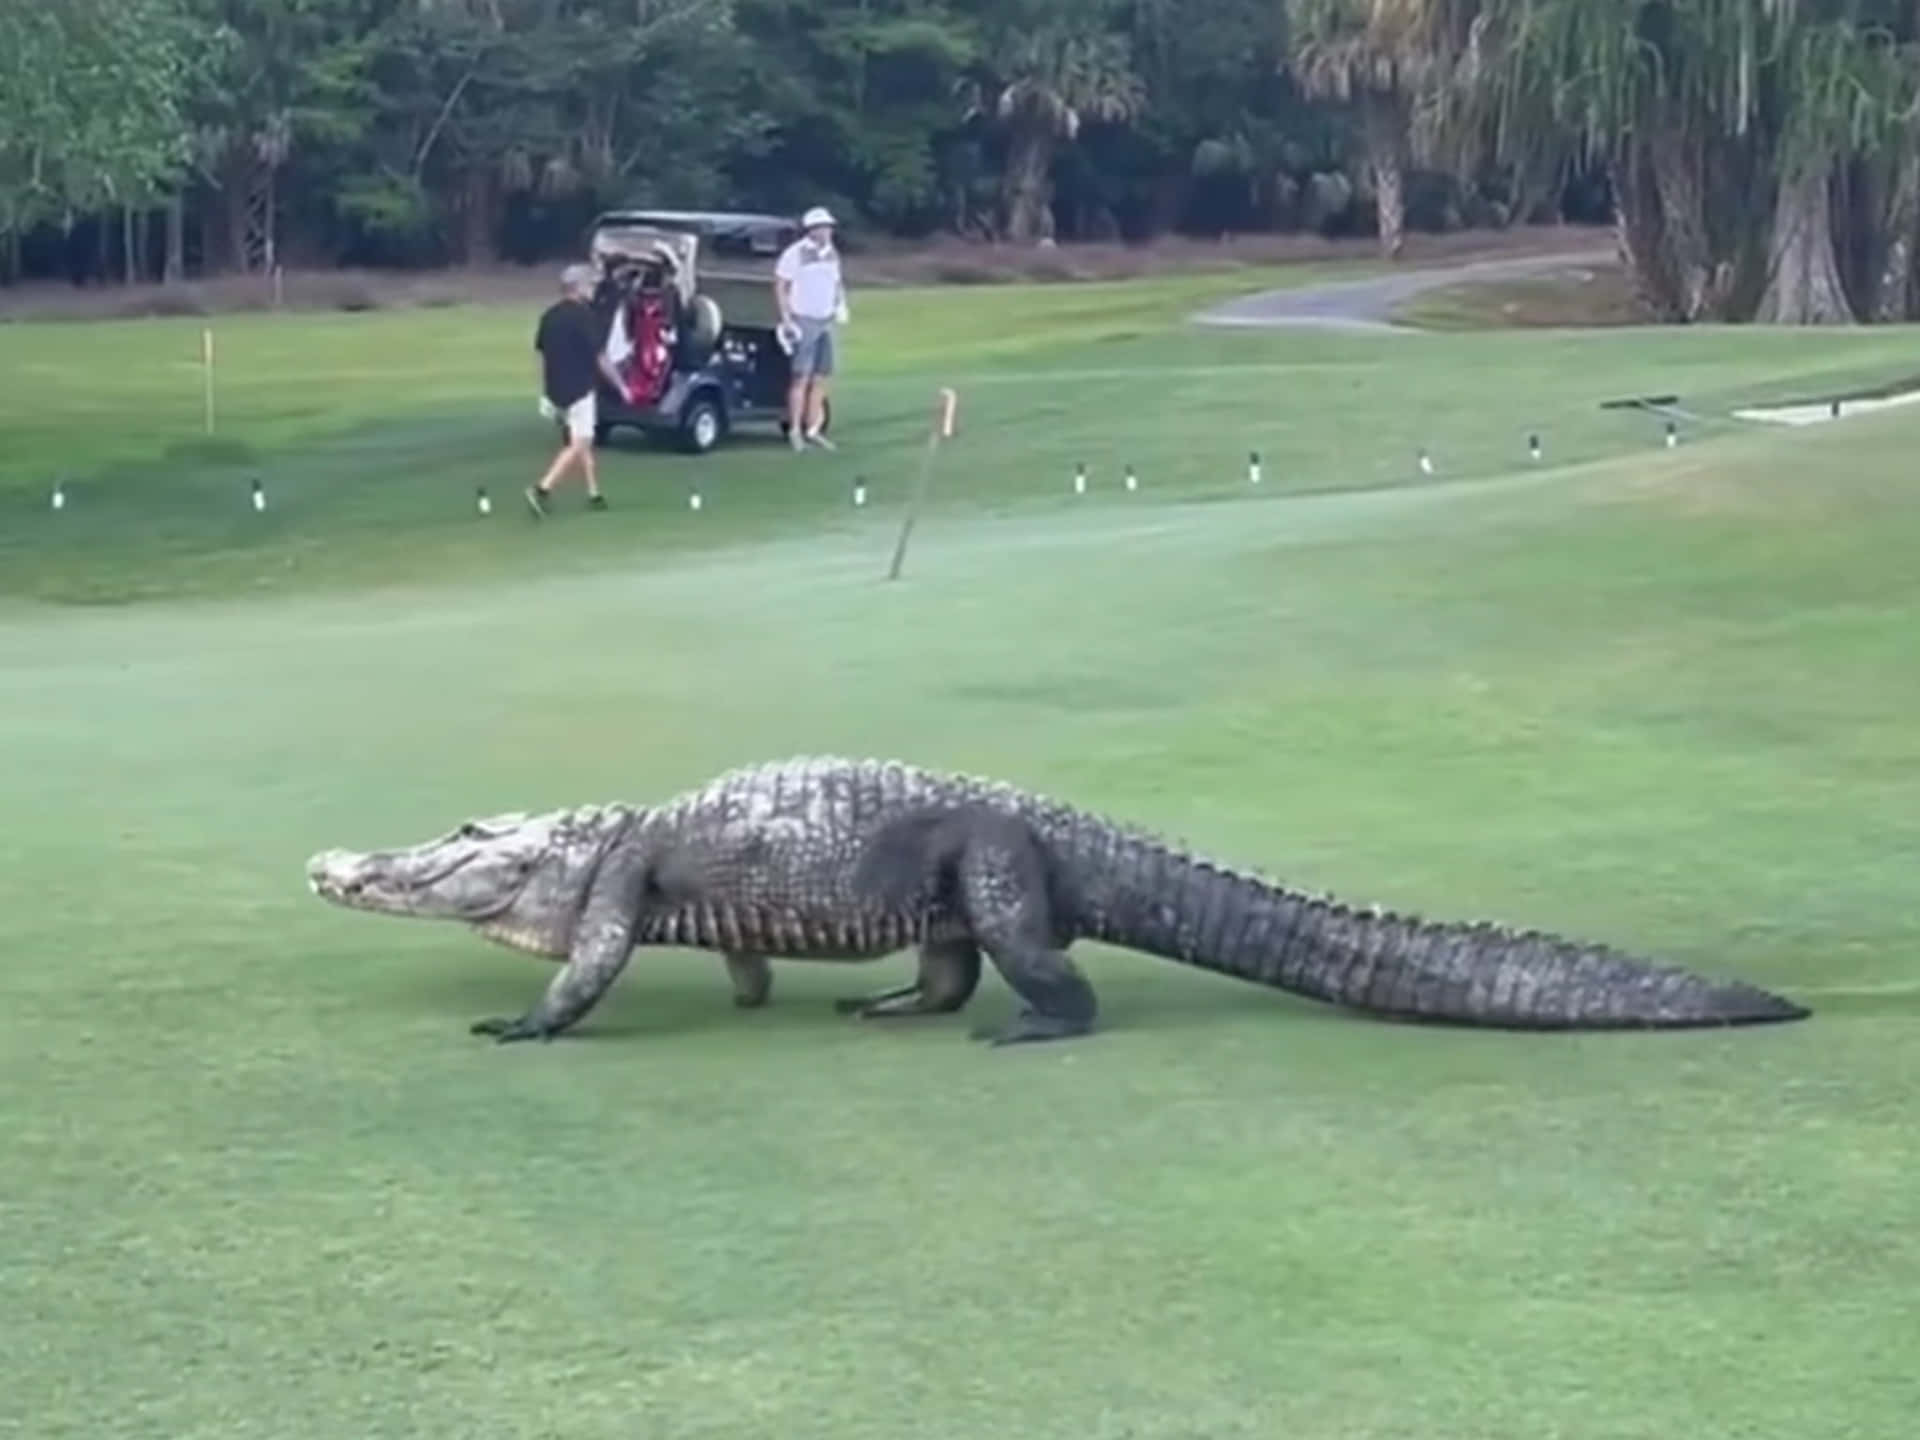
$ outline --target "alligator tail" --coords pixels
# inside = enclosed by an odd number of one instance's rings
[[[1645,961],[1607,947],[1493,925],[1436,922],[1295,892],[1140,839],[1102,846],[1100,883],[1080,889],[1088,902],[1081,924],[1088,937],[1375,1015],[1510,1029],[1611,1029],[1696,1027],[1805,1019],[1808,1009],[1756,987]]]

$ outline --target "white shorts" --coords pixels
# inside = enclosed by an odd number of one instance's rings
[[[596,393],[590,389],[585,395],[565,408],[561,413],[570,439],[576,442],[591,442],[594,438],[597,421]]]

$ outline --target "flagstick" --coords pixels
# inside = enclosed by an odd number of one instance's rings
[[[214,341],[212,329],[208,327],[203,329],[204,418],[205,431],[208,436],[214,435],[215,427]]]
[[[952,434],[957,400],[956,392],[950,388],[942,388],[939,393],[942,407],[939,420],[931,427],[922,466],[896,546],[887,578],[891,581],[899,578],[909,538],[928,489],[934,462],[940,442]]]

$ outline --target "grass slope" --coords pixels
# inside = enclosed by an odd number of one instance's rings
[[[259,330],[254,449],[287,497],[264,536],[210,510],[231,489],[179,458],[125,358],[165,328],[38,333],[11,361],[125,375],[119,435],[75,434],[118,468],[86,504],[43,517],[37,468],[9,452],[8,615],[0,619],[0,790],[0,1087],[3,1420],[36,1436],[888,1436],[1715,1437],[1904,1435],[1920,1395],[1911,1364],[1920,1252],[1911,1098],[1920,1052],[1910,857],[1920,836],[1912,649],[1920,518],[1906,460],[1920,423],[1901,413],[1658,449],[1657,423],[1593,409],[1600,394],[1682,389],[1690,399],[1897,362],[1901,336],[1713,335],[1337,339],[1163,332],[1177,297],[1158,289],[1054,342],[1008,296],[908,304],[863,332],[901,368],[850,383],[841,456],[617,457],[614,514],[483,524],[452,508],[477,470],[505,484],[541,451],[513,353],[523,318],[451,313]],[[550,971],[446,930],[340,915],[305,896],[298,863],[314,847],[415,839],[473,811],[661,794],[735,761],[812,749],[888,753],[1015,778],[1173,832],[1298,883],[1448,916],[1537,922],[1783,988],[1817,1009],[1806,1024],[1724,1036],[1509,1036],[1383,1026],[1173,966],[1089,947],[1109,1028],[1079,1044],[994,1054],[962,1037],[1009,1006],[993,979],[965,1018],[887,1030],[831,1016],[830,996],[885,985],[907,967],[783,969],[770,1011],[733,1012],[717,959],[648,954],[569,1041],[503,1050],[468,1038],[466,1021],[524,1005]],[[879,584],[917,426],[933,385],[964,369],[968,424],[901,586]],[[421,395],[397,383],[440,325],[450,365]],[[1282,498],[1242,498],[1237,470],[1254,432]],[[859,466],[893,486],[874,512],[842,508]],[[1514,471],[1533,423],[1568,467]],[[1059,481],[1083,450],[1104,482],[1077,505]],[[717,499],[696,521],[676,501],[695,463]],[[37,607],[31,597],[151,599],[110,609]],[[1149,487],[1129,498],[1109,478],[1130,449]],[[1408,462],[1424,440],[1444,471],[1423,484]]]
[[[1358,339],[1299,331],[1268,335],[1178,327],[1179,318],[1236,283],[1223,276],[1135,284],[874,293],[862,300],[837,408],[842,453],[798,462],[766,431],[699,460],[625,434],[602,459],[617,512],[569,529],[565,542],[528,541],[517,493],[549,460],[554,432],[534,416],[530,317],[516,308],[453,309],[411,314],[232,318],[219,328],[220,408],[215,437],[199,435],[198,323],[159,320],[114,326],[19,325],[0,333],[0,431],[0,595],[86,603],[544,575],[556,565],[627,564],[637,548],[657,555],[831,528],[845,521],[853,477],[865,474],[876,506],[896,508],[912,481],[938,385],[961,390],[963,442],[950,450],[934,494],[939,509],[964,515],[1071,504],[1072,466],[1090,465],[1097,504],[1130,503],[1118,480],[1131,462],[1153,499],[1241,496],[1249,450],[1261,451],[1268,494],[1419,483],[1416,452],[1429,448],[1443,477],[1499,475],[1524,462],[1527,434],[1539,431],[1555,464],[1646,451],[1661,425],[1642,413],[1599,410],[1605,398],[1674,391],[1710,418],[1776,386],[1792,392],[1908,367],[1902,333],[1795,335],[1697,329],[1648,340],[1635,332]],[[263,517],[246,503],[255,476],[271,500]],[[489,522],[474,513],[479,484],[498,502]],[[1273,272],[1291,284],[1328,272],[1305,266]],[[56,477],[70,502],[58,515],[47,504]],[[695,482],[707,501],[697,517],[686,506]],[[1709,418],[1689,438],[1738,424]]]

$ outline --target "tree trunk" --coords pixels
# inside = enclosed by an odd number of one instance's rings
[[[1770,255],[1770,279],[1754,319],[1759,323],[1788,325],[1851,324],[1855,319],[1847,300],[1838,271],[1834,250],[1830,203],[1831,160],[1792,174],[1781,184],[1775,208]]]
[[[1515,228],[1532,225],[1534,214],[1544,206],[1549,196],[1555,195],[1563,186],[1558,164],[1552,167],[1521,164],[1514,167],[1510,204],[1507,223]],[[1564,223],[1564,215],[1556,202],[1553,216],[1555,223]]]
[[[222,188],[225,199],[228,263],[243,273],[271,272],[276,256],[276,166],[258,158],[250,147],[238,149],[222,174]]]
[[[1916,237],[1920,234],[1920,148],[1909,143],[1902,150],[1887,211],[1884,248],[1881,258],[1871,319],[1877,323],[1900,323],[1916,316],[1916,293],[1915,282]]]
[[[121,214],[123,283],[129,286],[136,284],[140,277],[140,262],[135,212],[132,204],[124,204]]]
[[[1149,239],[1156,239],[1176,229],[1186,208],[1188,187],[1186,177],[1179,173],[1164,173],[1152,181],[1149,226]]]
[[[1391,101],[1375,101],[1368,104],[1366,116],[1366,140],[1375,188],[1379,244],[1382,255],[1389,260],[1398,260],[1403,252],[1405,231],[1405,159],[1407,151],[1405,118],[1397,104]]]
[[[1678,318],[1689,322],[1705,317],[1714,305],[1713,266],[1702,204],[1702,186],[1691,147],[1685,145],[1673,129],[1655,138],[1649,147],[1650,170],[1659,201],[1665,266],[1673,281]]]
[[[221,269],[244,271],[248,268],[248,244],[250,188],[250,168],[245,151],[238,151],[223,168],[220,184],[221,204],[224,222],[223,227]]]
[[[1650,180],[1639,149],[1630,142],[1617,148],[1609,163],[1609,178],[1614,204],[1615,247],[1641,310],[1657,321],[1673,322],[1685,319],[1663,249],[1658,198]]]
[[[1007,239],[1013,244],[1037,244],[1053,238],[1051,175],[1054,141],[1051,131],[1039,125],[1026,125],[1014,132],[1010,141],[1004,183]]]
[[[497,258],[495,235],[495,188],[492,168],[484,162],[476,162],[467,168],[461,199],[462,215],[462,254],[465,265],[476,267],[492,264]]]
[[[185,196],[177,192],[169,198],[166,211],[165,257],[162,277],[163,283],[172,284],[182,280],[184,273]]]
[[[278,264],[277,206],[277,166],[263,163],[256,172],[255,191],[250,201],[251,239],[255,246],[250,260],[263,272],[271,273]]]

